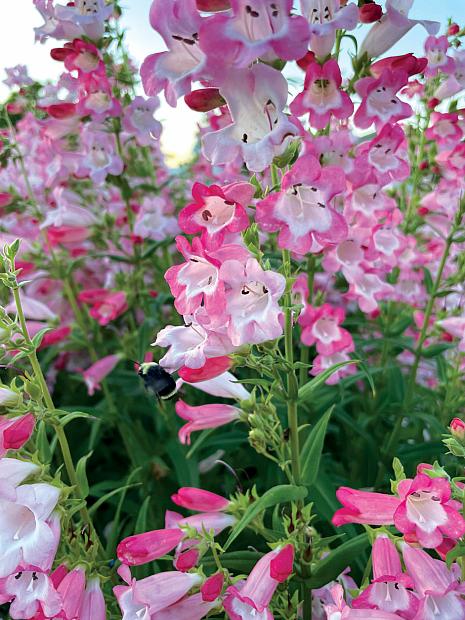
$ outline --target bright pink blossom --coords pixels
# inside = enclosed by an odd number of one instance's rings
[[[94,363],[83,372],[83,377],[87,387],[88,394],[92,396],[95,392],[97,390],[101,389],[101,383],[112,371],[121,359],[120,354],[113,354],[100,359]]]
[[[391,525],[394,521],[394,514],[400,503],[400,499],[391,495],[357,490],[346,487],[340,487],[336,494],[338,500],[342,503],[344,507],[337,510],[333,517],[332,522],[334,525],[339,526],[349,523],[356,523],[376,525]]]
[[[62,608],[62,600],[48,575],[42,571],[22,570],[0,581],[0,603],[11,602],[9,613],[10,618],[15,619],[27,619],[35,617],[37,613],[42,612],[45,617],[53,618],[58,615]]]
[[[240,410],[233,406],[220,404],[209,404],[197,406],[190,406],[181,399],[175,403],[176,413],[183,419],[189,421],[179,430],[179,437],[182,444],[190,444],[190,436],[192,432],[211,428],[216,428],[239,419],[240,414]]]
[[[279,231],[278,245],[300,254],[305,254],[311,251],[319,251],[323,245],[340,242],[347,237],[347,225],[343,217],[331,204],[332,199],[345,189],[345,179],[343,171],[335,166],[322,167],[314,155],[305,155],[298,159],[290,171],[283,176],[281,187],[281,191],[272,193],[257,204],[256,219],[262,229],[268,232]]]
[[[160,530],[155,530],[127,537],[118,544],[117,553],[119,560],[123,563],[131,566],[143,564],[157,559],[165,555],[171,551],[181,542],[183,535],[179,529],[162,529]]]
[[[451,499],[451,487],[449,481],[443,478],[432,478],[425,474],[419,472],[413,480],[409,479],[401,481],[398,485],[398,491],[401,501],[394,514],[393,519],[395,527],[405,535],[414,535],[423,547],[430,548],[438,547],[446,537],[456,540],[462,537],[465,533],[465,521],[460,512],[461,507],[459,502]]]
[[[224,607],[231,620],[248,620],[255,617],[263,618],[263,620],[273,620],[269,605],[277,586],[287,580],[293,570],[294,550],[293,546],[289,544],[283,547],[278,547],[261,558],[253,568],[246,581],[229,587],[224,602]]]
[[[316,307],[308,306],[305,312],[299,316],[299,322],[303,327],[301,336],[302,342],[308,346],[316,345],[317,352],[321,355],[327,356],[343,350],[353,348],[353,342],[351,334],[346,329],[339,327],[345,318],[345,313],[342,307],[334,307],[329,304],[323,304],[322,306]]]
[[[8,450],[17,450],[23,446],[30,438],[35,426],[35,419],[33,414],[30,413],[12,418],[8,418],[5,416],[0,416],[0,457],[4,456]]]
[[[357,81],[355,87],[358,94],[362,97],[362,101],[355,114],[354,118],[354,122],[358,127],[366,129],[374,122],[378,129],[387,123],[392,123],[402,119],[408,118],[412,113],[412,109],[409,104],[403,102],[396,96],[397,92],[407,84],[408,80],[408,76],[406,72],[402,70],[395,70],[385,69],[378,78],[369,77],[363,78]]]
[[[106,620],[107,616],[106,611],[106,606],[104,596],[100,584],[100,579],[97,577],[89,580],[84,593],[80,613],[79,620]]]
[[[114,320],[127,310],[127,303],[125,291],[119,291],[117,292],[108,292],[104,299],[95,303],[91,308],[89,312],[92,318],[94,318],[99,324],[103,326]]]
[[[318,57],[324,57],[331,53],[335,40],[337,29],[352,30],[357,26],[359,14],[357,5],[351,2],[347,3],[340,0],[328,0],[324,2],[320,0],[300,0],[301,9],[303,14],[309,22],[311,35],[310,44],[310,48]]]
[[[247,228],[249,221],[245,209],[251,201],[256,190],[250,183],[232,183],[232,184],[222,187],[215,185],[207,186],[200,183],[194,183],[192,190],[194,202],[183,208],[179,214],[179,225],[184,232],[191,234],[202,233],[202,240],[207,248],[219,247],[223,242],[226,233],[237,233]]]
[[[308,112],[310,125],[318,129],[324,129],[333,116],[340,120],[346,119],[352,115],[354,107],[349,95],[341,89],[342,77],[337,61],[330,59],[322,65],[316,62],[311,63],[307,66],[303,92],[299,93],[290,105],[291,112],[300,117]]]
[[[231,501],[221,496],[206,490],[199,489],[191,487],[181,487],[175,494],[171,496],[171,500],[177,505],[190,510],[204,512],[224,511],[229,505]]]
[[[456,66],[453,58],[448,56],[447,53],[449,46],[449,42],[447,36],[433,37],[435,36],[430,36],[426,39],[425,46],[425,50],[428,63],[425,73],[428,76],[433,76],[439,73],[451,74]]]

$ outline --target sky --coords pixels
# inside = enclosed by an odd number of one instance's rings
[[[49,53],[51,48],[59,46],[56,41],[49,41],[45,44],[34,43],[34,27],[42,24],[41,16],[34,7],[32,0],[13,0],[3,14],[0,23],[0,100],[4,99],[7,94],[7,87],[2,84],[3,68],[21,64],[28,65],[30,76],[40,81],[57,78],[63,68],[62,64],[52,60]],[[163,102],[161,108],[156,115],[163,125],[162,148],[171,160],[181,162],[190,156],[195,139],[195,134],[199,115],[189,110],[181,99],[175,109]],[[122,22],[127,31],[127,43],[131,56],[139,66],[148,54],[165,50],[162,39],[151,29],[148,19],[151,0],[126,0],[124,7],[126,8]],[[465,22],[465,0],[416,0],[409,16],[418,19],[426,19],[439,21],[445,24],[449,16],[462,26]],[[411,52],[421,56],[425,33],[421,26],[417,25],[390,51],[389,55]],[[363,36],[363,29],[359,34]]]

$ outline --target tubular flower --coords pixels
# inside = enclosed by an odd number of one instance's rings
[[[177,415],[183,419],[189,421],[179,430],[179,437],[182,444],[190,444],[190,436],[192,432],[206,429],[219,427],[239,419],[240,413],[239,409],[230,405],[216,404],[209,404],[198,406],[190,406],[181,399],[175,405]]]

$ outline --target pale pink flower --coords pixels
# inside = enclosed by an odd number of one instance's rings
[[[102,358],[83,371],[83,378],[88,390],[88,394],[92,396],[95,392],[97,390],[101,389],[101,383],[112,371],[120,360],[121,356],[118,354],[114,354]]]

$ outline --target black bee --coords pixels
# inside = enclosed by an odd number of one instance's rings
[[[143,379],[145,388],[154,394],[158,399],[166,400],[172,397],[176,391],[176,383],[172,376],[158,364],[153,362],[149,363],[143,363],[139,365],[138,375]]]

